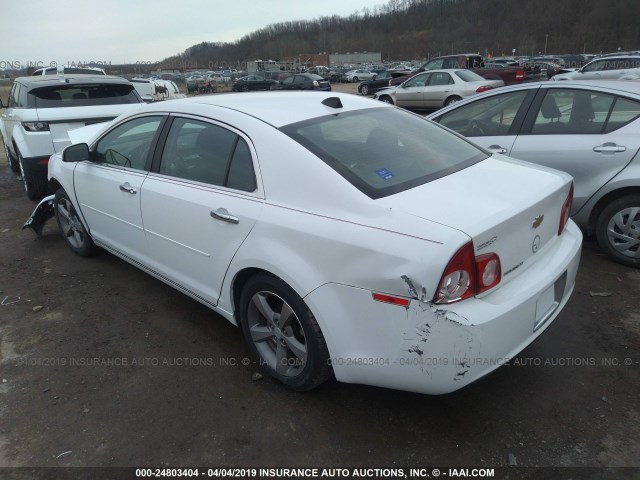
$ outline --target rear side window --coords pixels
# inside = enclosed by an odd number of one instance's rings
[[[176,118],[172,124],[162,156],[159,173],[183,179],[250,192],[256,190],[256,183],[251,153],[245,140],[234,132],[213,124],[185,118]]]
[[[549,89],[542,102],[531,130],[532,134],[592,134],[609,133],[637,119],[640,115],[640,102],[630,99],[594,91],[562,89]]]
[[[315,154],[362,192],[372,198],[379,198],[403,191],[448,175],[487,158],[483,151],[457,136],[416,115],[394,108],[375,108],[317,118],[283,127],[283,132]]]
[[[615,102],[610,114],[608,120],[605,130],[605,134],[611,132],[637,119],[640,115],[640,103],[636,101],[618,97]]]
[[[78,85],[63,84],[35,89],[31,91],[35,98],[35,108],[53,108],[104,105],[125,104],[140,103],[139,98],[135,92],[133,85],[124,84]]]

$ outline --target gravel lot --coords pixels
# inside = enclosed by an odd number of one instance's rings
[[[334,382],[305,394],[288,391],[268,378],[256,379],[257,365],[250,359],[240,331],[201,305],[106,252],[91,260],[79,257],[66,248],[53,220],[40,238],[20,228],[36,204],[27,199],[18,177],[9,170],[3,154],[0,160],[0,298],[6,305],[0,306],[0,466],[273,466],[474,467],[543,466],[640,467],[640,272],[608,261],[591,239],[585,243],[575,292],[569,304],[547,331],[512,363],[461,391],[444,396],[429,396]],[[355,91],[355,85],[336,86],[335,90]]]

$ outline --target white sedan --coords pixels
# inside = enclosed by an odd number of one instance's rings
[[[356,83],[365,80],[373,80],[377,77],[377,73],[364,69],[356,69],[346,72],[345,76],[348,82]]]
[[[198,300],[241,328],[250,348],[266,372],[293,389],[309,390],[334,375],[338,380],[434,394],[451,392],[489,373],[522,350],[549,326],[571,296],[580,256],[582,233],[568,217],[572,198],[572,179],[566,174],[487,152],[436,124],[401,109],[348,94],[267,92],[250,95],[217,95],[147,105],[135,114],[124,115],[94,133],[86,143],[76,143],[50,159],[49,179],[57,194],[40,205],[52,204],[63,237],[75,254],[91,257],[99,246]],[[38,209],[30,224],[39,222]]]
[[[414,76],[397,86],[389,87],[378,91],[373,98],[388,103],[407,108],[418,109],[436,109],[450,105],[470,96],[495,88],[504,86],[504,82],[500,80],[488,80],[469,70],[461,69],[444,69],[442,70],[432,70],[420,73]]]

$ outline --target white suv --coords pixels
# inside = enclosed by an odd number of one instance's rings
[[[640,79],[640,54],[623,54],[619,55],[610,55],[596,58],[579,69],[565,73],[561,73],[552,77],[553,81],[570,80],[635,80]]]
[[[129,81],[120,77],[79,75],[78,76],[54,77],[46,75],[15,78],[6,108],[0,100],[0,109],[5,109],[0,118],[0,131],[2,135],[5,152],[12,170],[21,172],[27,194],[30,199],[38,199],[45,195],[47,183],[47,166],[50,156],[70,144],[68,131],[95,123],[109,121],[128,110],[134,104],[144,103]]]

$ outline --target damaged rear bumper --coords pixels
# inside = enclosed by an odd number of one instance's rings
[[[304,297],[325,335],[335,376],[341,382],[366,384],[430,394],[442,394],[454,391],[476,380],[508,362],[539,336],[559,314],[573,291],[581,250],[582,234],[573,222],[569,222],[557,245],[519,276],[482,298],[472,298],[447,306],[412,299],[408,308],[373,301],[370,290],[335,284],[324,285]]]

